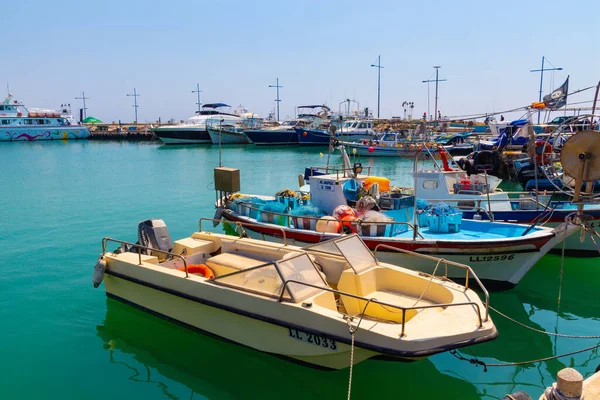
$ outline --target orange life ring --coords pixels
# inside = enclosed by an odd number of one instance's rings
[[[342,220],[341,218],[341,223],[338,230],[338,233],[349,234],[353,233],[357,233],[357,229],[355,224],[351,223],[356,220],[356,216],[346,215]]]
[[[545,141],[537,140],[535,143],[535,147],[536,161],[538,165],[543,163],[545,164],[549,163],[550,157],[553,152],[552,146]]]
[[[22,113],[20,112],[18,112],[17,115],[17,117],[22,117]]]
[[[187,266],[188,273],[193,274],[199,274],[208,279],[211,279],[215,277],[214,272],[207,266],[203,264],[193,264]],[[181,267],[177,269],[180,271],[185,271],[185,267]]]

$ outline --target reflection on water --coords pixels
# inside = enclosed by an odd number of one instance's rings
[[[146,314],[108,298],[105,322],[97,327],[97,334],[103,341],[110,362],[122,367],[120,374],[123,378],[132,380],[144,385],[155,385],[166,397],[175,399],[184,398],[172,388],[178,384],[184,385],[188,390],[185,399],[201,395],[210,398],[279,398],[296,399],[319,398],[343,398],[347,393],[349,369],[325,372],[297,365],[257,351],[202,335]],[[367,361],[355,366],[352,395],[353,399],[395,397],[400,393],[434,399],[443,398],[450,393],[459,394],[461,399],[479,399],[480,395],[474,386],[462,379],[440,373],[431,361],[424,360],[413,363],[405,363],[378,361]]]
[[[515,289],[491,294],[491,305],[499,311],[529,327],[546,332],[575,335],[598,335],[600,331],[600,303],[591,300],[592,292],[589,282],[596,282],[598,275],[598,261],[592,258],[564,264],[561,301],[557,302],[560,283],[560,256],[545,256],[525,277]],[[452,376],[460,377],[472,383],[491,398],[519,390],[527,390],[534,398],[555,380],[556,373],[561,369],[567,367],[577,368],[585,377],[591,375],[600,363],[599,349],[557,359],[525,365],[488,368],[488,372],[483,372],[483,367],[455,367],[457,360],[448,355],[436,359],[436,367]],[[550,336],[522,327],[492,311],[491,315],[500,333],[496,341],[460,350],[460,354],[467,358],[474,357],[488,363],[507,363],[534,360],[574,351],[595,345],[600,339],[579,339]]]

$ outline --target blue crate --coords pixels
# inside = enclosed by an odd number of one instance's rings
[[[441,216],[429,214],[426,215],[428,221],[429,231],[437,233],[455,233],[460,232],[462,219],[462,213],[454,213],[456,214],[445,215],[441,215]]]

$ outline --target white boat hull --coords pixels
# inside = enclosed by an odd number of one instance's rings
[[[226,131],[227,130],[218,131],[208,128],[208,132],[210,136],[211,140],[213,144],[248,144],[249,142],[248,138],[242,133]]]
[[[338,369],[348,367],[350,360],[350,345],[337,341],[327,341],[327,347],[310,343],[296,338],[297,329],[277,325],[254,318],[227,311],[158,290],[114,276],[109,275],[104,278],[107,296],[134,306],[143,310],[201,332],[257,349],[327,369]],[[355,348],[354,359],[355,364],[377,354],[361,348]],[[347,330],[341,334],[351,337]]]

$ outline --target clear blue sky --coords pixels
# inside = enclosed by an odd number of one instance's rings
[[[267,88],[279,77],[281,85],[281,116],[293,115],[296,104],[325,103],[337,111],[339,102],[348,97],[375,111],[377,106],[377,69],[370,67],[381,54],[382,68],[381,116],[402,115],[402,101],[415,101],[415,117],[427,110],[427,85],[421,82],[433,75],[433,65],[441,65],[440,77],[449,80],[439,84],[439,108],[444,116],[491,112],[529,104],[538,99],[539,75],[528,70],[540,68],[542,55],[563,71],[545,73],[544,93],[561,84],[569,74],[571,91],[596,84],[600,78],[597,21],[600,14],[600,1],[529,1],[426,1],[406,3],[401,1],[222,1],[182,0],[162,1],[146,0],[60,1],[3,1],[0,22],[5,38],[1,51],[0,75],[15,96],[30,107],[56,107],[69,101],[76,110],[82,101],[73,99],[86,91],[88,114],[106,121],[133,121],[132,98],[125,95],[136,88],[139,94],[139,121],[184,119],[194,113],[196,98],[192,92],[197,82],[201,84],[202,102],[225,102],[235,107],[240,104],[264,116],[274,107],[275,89]],[[575,102],[592,99],[592,90],[571,99]],[[431,88],[431,113],[433,109],[434,84]]]

